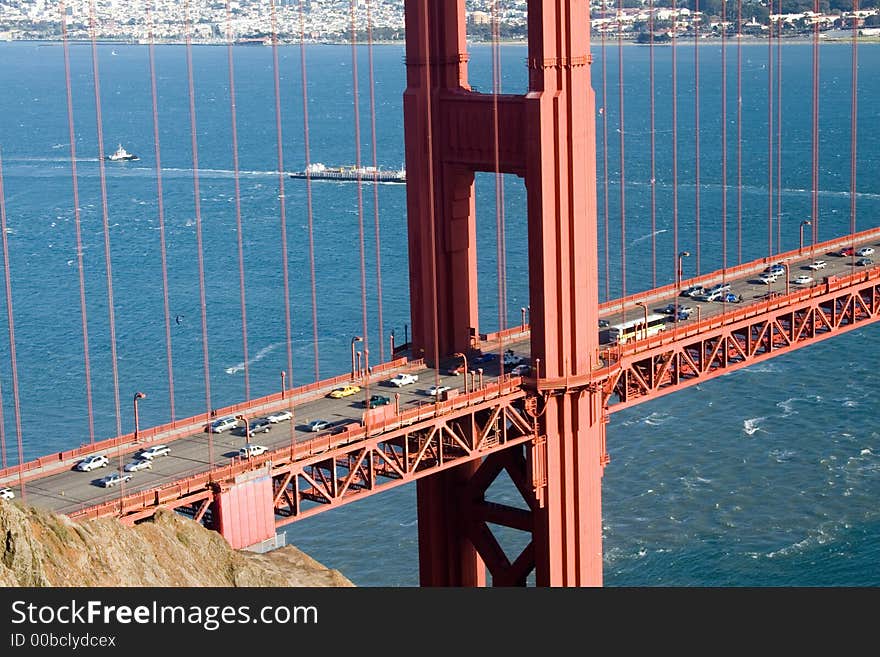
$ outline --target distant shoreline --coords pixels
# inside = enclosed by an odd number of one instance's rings
[[[725,40],[726,45],[766,45],[769,41],[768,37],[744,36],[740,38],[730,36]],[[46,45],[63,45],[63,39],[41,38],[32,39],[14,39],[0,40],[0,44],[9,43],[34,43]],[[632,46],[651,47],[651,43],[640,43],[630,38],[618,41],[616,34],[605,38],[606,46]],[[692,47],[696,41],[690,37],[681,37],[674,41],[654,41],[653,46],[658,48],[676,46]],[[799,37],[776,38],[772,43],[783,45],[812,45],[813,37]],[[149,43],[123,38],[118,39],[102,39],[97,41],[97,45],[132,45],[149,46]],[[852,44],[854,40],[850,37],[830,38],[819,38],[819,44]],[[189,42],[194,46],[229,46],[226,40],[199,40]],[[351,46],[351,41],[316,41],[308,42],[304,45]],[[718,46],[722,44],[721,37],[701,38],[696,44],[703,46]],[[860,45],[880,43],[880,36],[861,36],[855,42]],[[527,45],[527,39],[509,39],[497,42],[499,46]],[[186,40],[155,40],[153,45],[170,45],[183,46],[187,45]],[[405,45],[405,40],[373,41],[371,45],[376,46],[392,45],[397,46]],[[74,45],[91,45],[91,39],[68,39],[68,43]],[[467,46],[491,46],[493,42],[481,41],[467,41]],[[232,45],[254,47],[268,47],[272,44],[242,43],[234,43]],[[591,46],[602,42],[601,35],[590,34]],[[299,41],[279,41],[278,46],[300,46]],[[365,46],[366,42],[360,42],[356,45]]]

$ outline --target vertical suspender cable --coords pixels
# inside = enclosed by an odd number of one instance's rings
[[[776,70],[776,107],[777,111],[776,124],[777,129],[776,144],[776,187],[777,247],[778,252],[783,252],[781,236],[782,232],[781,222],[782,212],[782,107],[782,22],[781,17],[777,20],[777,40],[776,49],[777,53]],[[780,4],[780,15],[781,13],[781,2]]]
[[[9,356],[11,364],[18,454],[19,485],[23,500],[26,501],[25,483],[23,477],[23,444],[19,384],[17,368],[16,345],[14,330],[14,318],[8,243],[5,195],[3,180],[2,156],[0,156],[0,233],[2,233],[3,258],[4,262],[6,304],[10,349]],[[3,466],[6,467],[5,443],[3,447]]]
[[[376,262],[378,339],[380,352],[380,362],[385,362],[384,346],[382,278],[381,273],[381,260],[379,206],[376,113],[374,62],[373,55],[372,22],[372,0],[366,0],[368,53],[370,93],[371,138],[372,148],[372,163],[374,171],[373,194],[375,254]]]
[[[507,311],[506,296],[505,226],[504,211],[503,180],[500,165],[500,130],[498,106],[498,99],[501,92],[500,33],[500,0],[492,6],[492,41],[493,111],[493,137],[495,180],[496,222],[497,285],[498,293],[498,325],[499,333],[507,327],[506,316]],[[502,376],[505,368],[503,359],[504,348],[504,335],[500,333],[499,338],[499,366]]]
[[[811,214],[812,234],[811,243],[815,244],[818,235],[819,211],[818,197],[819,189],[819,80],[819,23],[814,21],[813,30],[813,55],[812,66],[813,70],[812,87],[812,206]],[[814,0],[814,11],[818,16],[819,8],[819,0]]]
[[[189,0],[184,1],[184,23],[188,86],[191,144],[193,171],[194,200],[196,220],[196,229],[202,333],[203,351],[203,367],[205,391],[206,414],[210,417],[212,405],[211,397],[206,294],[200,199],[199,170],[195,99],[192,56],[191,29],[189,13]],[[211,470],[214,466],[213,447],[213,432],[209,431],[209,459]]]
[[[314,365],[315,382],[320,380],[319,367],[319,353],[317,307],[315,255],[312,192],[309,127],[307,74],[305,44],[305,25],[303,0],[299,0],[300,37],[300,59],[302,94],[304,145],[307,203],[309,254],[311,289]],[[286,294],[286,315],[290,317],[289,302],[289,294]],[[284,270],[285,285],[287,285],[288,273],[286,263]],[[286,262],[287,252],[285,248],[284,257]],[[289,360],[292,358],[289,351]]]
[[[721,7],[721,144],[721,235],[722,275],[726,279],[727,257],[727,153],[728,147],[727,138],[727,25],[726,0],[722,0]]]
[[[742,110],[743,106],[742,87],[742,0],[737,0],[737,264],[742,264],[742,137]]]
[[[657,257],[656,224],[656,155],[655,132],[655,75],[654,42],[654,0],[649,0],[649,58],[650,62],[649,69],[650,88],[649,92],[650,110],[650,120],[651,162],[650,166],[651,172],[650,176],[651,196],[651,232],[652,254],[652,288],[657,288],[657,269],[656,265]]]
[[[165,323],[166,357],[168,374],[170,418],[172,422],[176,419],[171,333],[168,274],[163,192],[158,113],[158,99],[156,77],[153,15],[148,6],[149,58],[150,68],[155,160],[159,230],[162,273],[163,295],[163,303]]]
[[[71,163],[76,241],[76,252],[79,281],[79,289],[82,333],[83,337],[84,367],[88,415],[88,424],[90,443],[95,443],[94,421],[87,316],[81,219],[78,184],[76,138],[74,123],[69,47],[66,24],[67,20],[65,4],[62,0],[59,6],[61,17],[61,24],[65,71],[68,123],[70,141]]]
[[[432,87],[433,83],[431,73],[434,63],[431,59],[429,11],[424,11],[422,28],[425,57],[424,67],[426,88],[425,92],[426,100],[426,124],[428,128],[425,135],[426,143],[425,153],[427,166],[428,213],[431,256],[429,260],[432,285],[432,299],[423,300],[432,307],[434,362],[435,385],[440,383],[439,355],[439,338],[437,257],[435,198],[434,174],[433,111],[433,94]],[[440,400],[438,395],[435,399]]]
[[[281,110],[280,76],[278,52],[278,40],[276,8],[275,0],[271,0],[271,25],[276,131],[276,139],[279,186],[279,200],[282,266],[283,274],[285,321],[285,330],[287,357],[286,369],[290,387],[293,387],[293,374],[292,340],[289,277],[286,214],[285,173],[283,149]],[[295,422],[291,421],[289,425],[291,444],[291,458],[293,458],[293,450],[295,446]],[[294,398],[290,395],[291,412],[293,412]],[[285,386],[282,379],[282,397],[285,396]]]
[[[701,160],[700,155],[700,81],[699,58],[699,23],[701,19],[699,15],[699,0],[695,0],[695,8],[693,25],[694,29],[694,105],[695,147],[695,259],[695,274],[699,275],[701,270],[700,263],[700,202],[701,198],[700,177]]]
[[[610,281],[609,238],[609,193],[608,170],[608,131],[607,110],[608,106],[607,91],[607,68],[606,37],[607,23],[602,26],[601,39],[602,65],[602,99],[603,107],[599,109],[602,116],[603,138],[603,190],[604,210],[603,225],[605,272],[605,301],[610,300]],[[607,0],[602,0],[603,17],[607,19]]]
[[[122,435],[118,372],[118,364],[116,344],[115,315],[112,274],[109,226],[109,213],[106,186],[106,179],[104,155],[103,124],[102,118],[96,30],[96,19],[94,7],[94,0],[90,1],[90,32],[93,74],[93,86],[95,98],[97,131],[99,171],[102,205],[104,248],[108,305],[111,359],[116,420],[116,435]]]
[[[623,48],[622,32],[623,0],[618,0],[618,9],[619,13],[617,23],[618,51],[618,92],[619,114],[619,141],[620,163],[620,193],[621,251],[621,298],[626,297],[626,226],[625,221],[626,217],[625,206],[625,147],[624,93]]]
[[[672,191],[673,197],[673,250],[674,278],[679,270],[678,208],[678,168],[677,153],[678,149],[677,136],[677,31],[677,9],[675,0],[672,0],[672,36],[671,41],[672,47],[671,51],[672,103],[671,119],[672,123],[672,175],[673,187]],[[676,295],[680,291],[676,290]]]
[[[239,283],[242,331],[243,362],[245,391],[245,400],[250,400],[249,358],[247,334],[247,323],[244,266],[243,241],[241,215],[241,202],[237,126],[235,83],[232,36],[232,26],[230,2],[226,0],[227,38],[227,53],[229,88],[234,183],[238,265],[239,269]]]
[[[355,163],[357,174],[357,189],[359,241],[362,323],[365,364],[364,368],[369,372],[369,351],[365,253],[365,236],[363,212],[363,187],[361,157],[361,143],[359,99],[358,84],[358,62],[356,20],[356,0],[350,0],[351,43],[354,117]]]
[[[857,149],[857,115],[858,99],[857,95],[858,87],[858,27],[859,19],[857,14],[859,7],[858,0],[853,0],[852,37],[851,98],[851,117],[850,192],[850,233],[854,236],[856,229],[857,161],[856,157]]]
[[[773,106],[773,34],[771,28],[768,34],[768,41],[767,62],[766,66],[768,86],[767,91],[767,142],[768,150],[767,173],[768,199],[768,247],[767,256],[771,257],[773,253],[773,157],[773,125],[774,121]],[[771,16],[773,11],[773,0],[768,0],[768,9]]]

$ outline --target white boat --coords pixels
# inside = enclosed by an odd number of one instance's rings
[[[121,144],[119,144],[117,150],[106,158],[111,161],[130,161],[139,160],[138,156],[130,153],[123,148]]]

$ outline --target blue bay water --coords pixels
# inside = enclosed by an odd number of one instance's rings
[[[871,326],[613,415],[607,431],[611,460],[603,480],[605,583],[609,586],[879,585],[880,472],[878,328]],[[697,201],[700,208],[700,272],[715,268],[797,246],[801,220],[811,217],[811,46],[787,44],[782,50],[782,184],[768,188],[767,45],[743,46],[742,242],[738,242],[737,194],[729,187],[723,212],[721,121],[727,119],[727,183],[736,184],[736,47],[728,47],[727,116],[721,110],[719,45],[700,47],[700,186],[695,185],[693,47],[678,48],[677,194],[673,189],[670,48],[656,48],[656,226],[651,227],[649,64],[647,48],[624,47],[623,168],[620,153],[617,49],[594,42],[593,83],[602,115],[597,115],[600,295],[613,297],[652,287],[651,244],[656,237],[658,285],[674,281],[675,254],[682,248],[696,253]],[[0,43],[0,132],[25,460],[88,442],[89,430],[63,50],[58,44]],[[234,163],[226,47],[193,47],[194,85],[209,354],[210,405],[217,408],[245,397],[244,362],[248,362],[251,397],[277,391],[287,358],[272,49],[237,48],[234,59],[248,354],[243,354]],[[141,427],[170,420],[149,61],[146,46],[98,46],[104,142],[108,153],[120,142],[141,160],[105,166],[122,429],[132,430],[131,397],[139,389],[149,394],[139,405]],[[384,342],[392,330],[401,342],[410,311],[404,186],[358,186],[317,182],[312,189],[320,377],[347,370],[351,336],[367,333],[371,355],[379,352],[374,206],[378,203]],[[206,411],[193,162],[185,47],[156,47],[159,124],[170,309],[172,328],[174,402],[178,418]],[[287,527],[288,540],[363,586],[418,584],[415,488],[404,486]],[[116,418],[110,343],[102,200],[90,47],[72,44],[70,53],[95,438],[114,435]],[[528,300],[523,186],[514,177],[504,176],[507,308],[498,312],[496,177],[481,173],[477,179],[478,249],[481,330],[517,323]],[[850,231],[850,47],[822,46],[818,240]],[[309,46],[307,53],[310,160],[336,165],[355,162],[351,49],[347,46]],[[306,187],[302,180],[284,179],[295,384],[315,379]],[[880,93],[880,46],[860,45],[856,230],[875,226],[880,204],[875,109]],[[375,47],[377,164],[392,169],[403,164],[402,97],[406,80],[402,46]],[[299,48],[279,48],[284,170],[301,169],[305,163]],[[18,462],[8,340],[0,340],[3,419],[8,463]],[[370,102],[366,51],[359,53],[360,160],[371,164]],[[526,84],[525,48],[505,45],[503,92],[520,93]],[[492,89],[490,49],[474,47],[470,75],[474,89]],[[363,235],[368,327],[363,324],[359,236]],[[502,482],[492,489],[493,500],[516,503],[513,489]],[[604,248],[604,197],[608,196],[608,253]],[[604,167],[602,132],[607,128],[608,166]],[[521,536],[502,534],[505,545],[517,546]],[[621,178],[626,189],[624,213],[619,206]]]

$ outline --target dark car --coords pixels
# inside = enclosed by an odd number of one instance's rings
[[[390,403],[390,399],[388,397],[380,395],[372,395],[367,403],[367,401],[362,402],[363,405],[371,409],[381,406],[387,405]]]
[[[870,258],[865,257],[860,259],[854,263],[858,266],[868,266],[872,264],[873,264],[873,260]]]
[[[486,363],[494,361],[498,359],[498,354],[489,352],[489,353],[481,354],[475,357],[473,361],[475,364],[479,364]]]
[[[128,473],[121,474],[118,472],[114,472],[96,481],[96,483],[100,486],[107,488],[112,487],[121,482],[127,482],[132,479],[132,475]]]
[[[272,426],[272,422],[266,417],[262,417],[250,421],[249,428],[251,434],[260,433],[265,433],[271,430]]]
[[[695,298],[705,293],[704,287],[700,285],[691,285],[685,289],[680,292],[680,296]]]

